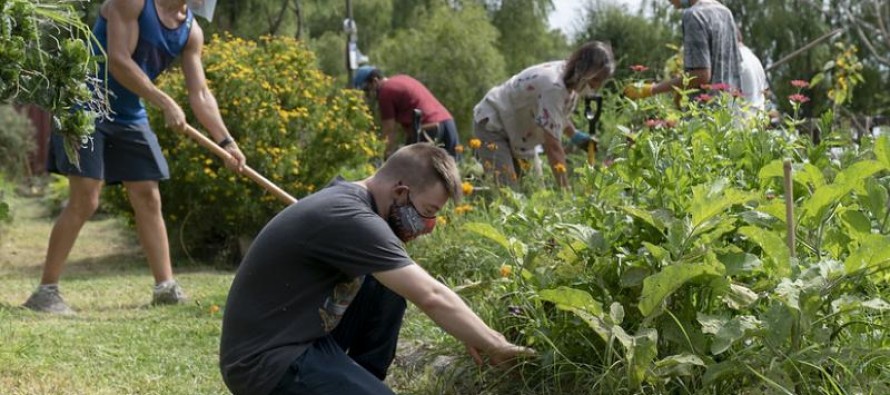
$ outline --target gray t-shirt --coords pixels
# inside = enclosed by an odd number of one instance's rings
[[[739,52],[736,33],[736,26],[731,11],[721,3],[711,0],[701,0],[693,6],[683,11],[682,21],[684,42],[684,66],[687,71],[695,69],[710,69],[711,77],[710,84],[724,83],[737,90],[741,88],[740,71],[741,56]]]
[[[232,285],[225,308],[220,349],[220,368],[225,383],[235,395],[261,395],[270,393],[293,360],[303,353],[312,342],[325,336],[335,327],[360,288],[365,275],[394,269],[413,264],[400,241],[383,218],[376,213],[376,206],[369,192],[361,186],[338,179],[326,188],[285,209],[269,222],[256,238],[240,266]]]

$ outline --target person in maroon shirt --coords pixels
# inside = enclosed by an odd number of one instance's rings
[[[356,70],[353,80],[353,86],[364,91],[372,99],[378,101],[382,131],[386,144],[385,157],[389,157],[399,146],[397,124],[401,124],[405,137],[403,141],[406,146],[420,141],[431,141],[441,146],[455,158],[458,135],[452,115],[433,95],[422,83],[407,75],[397,75],[387,78],[375,66],[363,66]],[[422,133],[417,133],[413,126],[415,108],[422,112],[420,128]]]

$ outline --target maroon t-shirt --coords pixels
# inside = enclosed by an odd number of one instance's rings
[[[422,124],[439,123],[453,118],[449,112],[432,94],[425,86],[415,79],[406,75],[397,75],[384,80],[377,92],[381,118],[383,120],[393,119],[407,129],[412,128],[413,118],[413,111],[416,107],[423,111]]]

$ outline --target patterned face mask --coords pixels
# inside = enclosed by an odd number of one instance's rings
[[[412,240],[419,236],[432,232],[436,224],[436,217],[426,217],[420,214],[411,201],[409,192],[407,204],[403,205],[398,205],[395,200],[393,201],[387,221],[399,239],[405,242]]]

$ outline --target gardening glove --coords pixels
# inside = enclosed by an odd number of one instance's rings
[[[579,130],[575,130],[575,132],[570,139],[571,143],[583,150],[586,150],[592,139],[589,134]]]
[[[624,95],[632,100],[636,100],[649,97],[653,95],[652,88],[653,90],[653,84],[649,83],[643,83],[641,84],[631,84],[626,86],[624,90]]]

